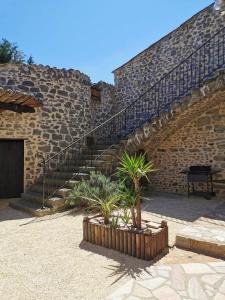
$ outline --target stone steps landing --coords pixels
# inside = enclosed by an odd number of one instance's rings
[[[79,161],[71,161],[69,165],[64,165],[60,166],[60,168],[53,172],[52,177],[48,178],[47,182],[51,187],[53,192],[55,190],[54,196],[53,196],[45,201],[46,210],[41,210],[42,200],[42,189],[43,191],[42,180],[41,176],[38,181],[34,185],[30,187],[30,190],[25,193],[21,194],[21,199],[14,201],[10,201],[9,205],[14,208],[24,211],[33,215],[34,216],[41,216],[54,213],[55,212],[60,211],[68,206],[66,202],[69,194],[74,187],[83,179],[87,179],[91,171],[103,171],[110,170],[110,166],[112,166],[113,155],[117,152],[117,146],[110,147],[110,149],[103,145],[95,147],[88,151],[81,154]]]
[[[211,256],[213,256],[225,259],[225,228],[222,226],[218,226],[211,224],[193,224],[186,227],[179,232],[176,236],[176,246],[181,248],[194,251]]]
[[[13,199],[9,201],[9,206],[13,208],[27,213],[35,217],[41,217],[43,216],[52,214],[56,212],[54,208],[46,207],[46,208],[42,210],[40,205],[39,204],[29,200],[23,199]]]

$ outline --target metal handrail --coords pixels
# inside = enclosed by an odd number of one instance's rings
[[[222,67],[225,67],[225,27],[223,27],[202,45],[183,60],[138,97],[124,108],[98,126],[86,133],[66,147],[43,162],[43,168],[45,168],[44,177],[45,182],[48,182],[47,177],[52,175],[57,168],[63,168],[67,166],[69,171],[72,162],[76,164],[80,156],[85,151],[91,150],[87,143],[87,138],[91,136],[94,138],[96,143],[107,145],[117,144],[123,138],[125,138],[137,128],[141,126],[146,122],[157,116],[162,112],[170,110],[173,103],[180,102],[181,97],[188,94],[194,88],[199,87],[204,80],[212,75],[216,71]],[[53,195],[53,189],[57,187],[56,183],[47,192],[44,186],[43,197]],[[56,164],[53,162],[57,160]]]

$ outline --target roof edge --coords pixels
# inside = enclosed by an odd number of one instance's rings
[[[201,13],[205,11],[214,5],[214,3],[211,4],[198,12],[191,17],[173,30],[168,33],[158,40],[143,50],[126,62],[119,67],[113,70],[112,73],[113,73],[127,65],[140,55],[146,51],[153,47],[159,43],[163,40],[165,39],[170,35],[175,32],[182,27],[188,23],[193,19],[199,15]]]

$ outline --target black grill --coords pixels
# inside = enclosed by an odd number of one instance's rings
[[[187,183],[188,197],[192,194],[199,194],[204,196],[208,199],[215,195],[213,187],[213,182],[212,178],[213,174],[217,173],[217,171],[213,171],[211,167],[212,166],[192,166],[187,170],[183,170],[185,171],[181,172],[187,174]],[[197,191],[195,183],[206,183],[206,190],[201,191]],[[192,189],[192,192],[189,191]]]

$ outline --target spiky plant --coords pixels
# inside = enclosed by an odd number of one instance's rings
[[[125,152],[120,162],[120,164],[118,168],[118,173],[120,177],[124,177],[124,181],[128,176],[132,181],[134,186],[135,198],[133,209],[135,209],[135,217],[133,217],[133,225],[138,228],[141,229],[141,199],[140,182],[141,178],[145,178],[149,181],[149,174],[152,172],[156,171],[153,161],[147,162],[144,154],[142,155],[129,155]]]
[[[69,201],[68,199],[70,205],[75,205],[78,199],[82,198],[88,201],[90,208],[100,210],[104,218],[104,223],[107,224],[109,223],[109,219],[113,211],[117,209],[120,198],[120,193],[119,184],[115,181],[113,181],[108,177],[99,172],[96,173],[91,171],[89,180],[82,180],[71,192],[69,196]]]

